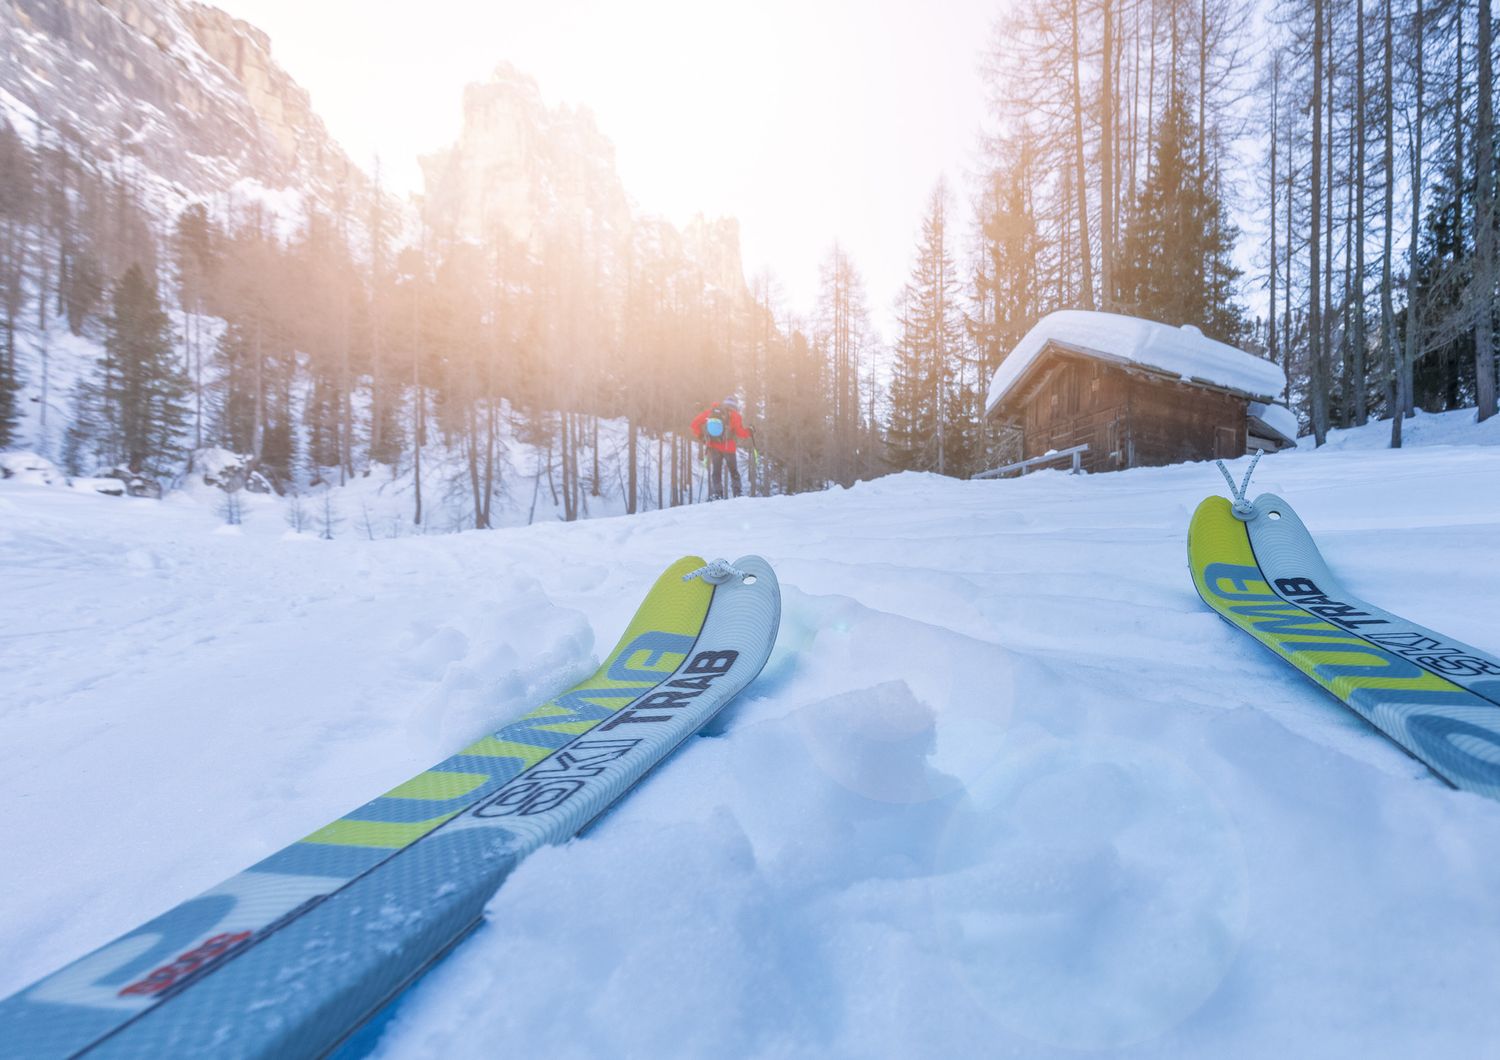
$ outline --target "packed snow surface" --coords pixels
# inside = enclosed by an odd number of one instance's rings
[[[1048,342],[1055,342],[1093,352],[1106,358],[1126,362],[1232,390],[1265,401],[1276,400],[1286,388],[1285,372],[1273,363],[1202,335],[1195,326],[1173,327],[1153,321],[1111,313],[1065,309],[1047,315],[1034,325],[1002,362],[992,378],[985,409],[991,412],[1021,380]]]
[[[780,571],[785,605],[779,645],[766,671],[704,738],[694,740],[585,837],[530,857],[489,904],[487,922],[356,1043],[382,1057],[603,1056],[1184,1056],[1479,1055],[1500,1039],[1500,803],[1449,789],[1387,739],[1199,602],[1185,567],[1185,532],[1194,505],[1224,484],[1210,464],[1084,477],[1046,470],[1015,481],[961,482],[910,473],[823,495],[736,501],[625,518],[398,540],[288,535],[271,498],[256,498],[231,535],[192,494],[156,502],[0,481],[0,808],[5,819],[0,994],[8,994],[392,787],[591,670],[661,568],[680,554],[768,556]],[[1467,444],[1363,451],[1347,435],[1343,450],[1271,454],[1253,484],[1292,501],[1351,592],[1481,648],[1500,649],[1500,449]]]

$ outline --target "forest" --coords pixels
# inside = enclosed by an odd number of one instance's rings
[[[1316,445],[1333,429],[1388,418],[1394,447],[1411,412],[1474,407],[1480,420],[1496,412],[1496,167],[1492,0],[1278,0],[1261,12],[1228,0],[1018,0],[999,14],[982,57],[987,114],[979,173],[935,175],[902,292],[870,292],[842,246],[827,249],[816,306],[794,313],[768,273],[733,291],[709,282],[672,226],[647,220],[620,231],[585,213],[547,212],[522,242],[498,226],[479,239],[460,234],[441,211],[398,201],[372,173],[289,228],[257,199],[223,209],[206,200],[163,218],[125,168],[101,164],[65,130],[37,138],[0,125],[0,448],[36,448],[80,475],[116,465],[169,480],[209,445],[246,455],[282,493],[366,474],[415,474],[414,524],[423,524],[421,475],[444,474],[465,497],[471,527],[489,527],[506,443],[519,439],[545,452],[546,485],[572,520],[602,491],[619,491],[628,513],[692,502],[698,454],[685,426],[701,406],[736,390],[758,436],[749,489],[759,495],[817,490],[904,469],[964,477],[1004,461],[1014,442],[982,413],[989,375],[1038,318],[1058,308],[1100,309],[1188,325],[1285,366],[1290,404]],[[65,332],[95,340],[105,353],[65,396],[56,395],[50,337]],[[24,394],[41,392],[40,436],[22,435]],[[871,308],[895,295],[897,310],[886,335]]]

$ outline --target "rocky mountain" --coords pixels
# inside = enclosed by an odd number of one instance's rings
[[[292,188],[329,206],[362,188],[366,178],[329,135],[306,93],[272,58],[270,41],[262,31],[215,8],[186,0],[0,0],[0,113],[28,142],[62,146],[106,174],[133,183],[153,213],[172,215],[187,201],[221,196],[236,188],[248,196]]]
[[[614,145],[599,131],[590,112],[566,107],[548,108],[534,79],[503,63],[487,82],[467,85],[463,99],[464,120],[459,139],[451,148],[422,158],[428,224],[464,239],[484,240],[501,231],[511,240],[530,246],[538,237],[538,225],[544,217],[556,216],[588,219],[591,228],[623,233],[631,224],[631,207],[615,167]]]
[[[746,293],[737,220],[695,218],[681,231],[662,232],[660,219],[642,216],[632,203],[617,172],[614,147],[587,109],[547,105],[534,79],[502,63],[487,81],[466,86],[463,99],[463,126],[453,147],[421,158],[425,183],[424,216],[435,230],[480,243],[501,235],[537,253],[549,225],[561,218],[593,234],[596,239],[624,245],[634,241],[671,242],[693,266],[706,287],[734,298]]]

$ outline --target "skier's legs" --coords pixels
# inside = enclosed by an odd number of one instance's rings
[[[741,478],[738,466],[737,454],[725,454],[728,466],[733,493],[734,498],[742,496],[742,487]]]
[[[709,452],[710,460],[710,488],[709,493],[710,499],[717,499],[723,497],[723,467],[725,454],[719,450],[710,448]]]

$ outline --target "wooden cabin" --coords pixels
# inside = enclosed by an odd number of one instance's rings
[[[1253,445],[1271,451],[1295,444],[1296,420],[1287,409],[1273,404],[1286,385],[1283,372],[1273,363],[1202,336],[1199,332],[1113,314],[1067,311],[1044,317],[1002,364],[991,384],[987,414],[1000,425],[1019,430],[1021,461],[1087,444],[1081,467],[1092,472],[1241,456]]]

